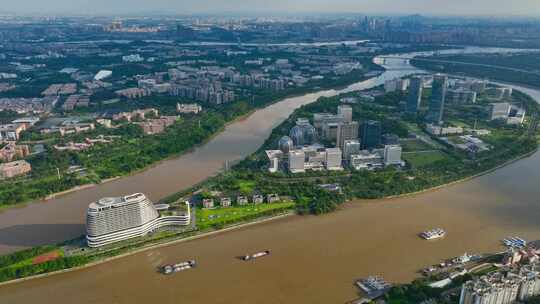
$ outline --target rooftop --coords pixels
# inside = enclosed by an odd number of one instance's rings
[[[99,208],[117,206],[122,205],[128,203],[135,202],[140,200],[146,198],[144,194],[140,193],[136,193],[134,194],[122,197],[108,197],[100,199],[96,202],[91,203],[89,207],[95,209]]]

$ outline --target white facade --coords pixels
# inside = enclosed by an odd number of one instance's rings
[[[365,169],[370,170],[383,167],[383,158],[380,153],[374,152],[369,152],[368,150],[364,150],[357,154],[351,155],[349,163],[350,167],[356,170],[361,170]]]
[[[402,147],[398,145],[386,145],[384,148],[384,162],[385,166],[394,165],[402,165],[403,163],[402,158],[401,160],[402,151]]]
[[[161,217],[152,202],[143,193],[137,193],[123,197],[104,198],[89,205],[87,212],[86,228],[87,232],[86,238],[89,247],[98,247],[135,237],[143,236],[152,231],[165,226],[178,225],[188,225],[190,222],[190,212],[189,203],[186,202],[187,208],[187,214],[178,216],[169,216]]]
[[[508,103],[492,103],[490,106],[490,120],[501,119],[505,119],[508,117],[511,107],[512,106]]]
[[[305,154],[303,150],[293,150],[288,153],[289,169],[291,173],[300,173],[305,172]]]
[[[352,122],[353,111],[352,110],[351,106],[347,105],[339,105],[338,108],[337,115],[343,118],[343,122]]]
[[[330,148],[326,149],[326,157],[325,161],[326,169],[329,170],[341,170],[343,169],[342,164],[342,154],[341,149],[337,148]]]
[[[526,265],[516,270],[512,270],[506,274],[499,272],[492,273],[475,280],[467,281],[462,287],[460,299],[460,304],[512,304],[517,302],[526,300],[533,296],[540,294],[540,278],[538,266],[534,265]]]
[[[344,145],[343,155],[344,159],[349,160],[351,155],[356,154],[358,154],[360,151],[360,147],[361,145],[359,140],[345,140]]]
[[[112,71],[108,70],[101,70],[94,76],[94,80],[99,81],[99,80],[103,80],[111,76],[112,76]]]
[[[426,127],[426,131],[432,135],[438,136],[445,135],[458,134],[462,134],[465,130],[461,127],[442,127],[437,125],[431,124],[427,124]]]

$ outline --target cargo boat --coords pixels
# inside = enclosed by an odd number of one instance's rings
[[[420,233],[420,237],[421,237],[426,240],[432,240],[441,238],[445,236],[446,235],[446,231],[441,228],[437,228],[433,229]]]
[[[163,274],[170,274],[190,269],[196,267],[196,261],[194,260],[190,260],[188,261],[175,264],[168,264],[161,267],[161,270]]]
[[[241,260],[247,261],[259,258],[260,257],[266,256],[270,254],[270,251],[266,250],[266,251],[259,252],[251,255],[246,255],[240,258],[243,259]]]

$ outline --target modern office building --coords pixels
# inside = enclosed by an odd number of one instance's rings
[[[361,143],[361,149],[371,149],[376,148],[380,145],[381,139],[381,123],[378,121],[369,120],[364,122],[362,126]]]
[[[448,84],[448,76],[438,74],[434,76],[432,88],[432,94],[426,118],[427,121],[431,123],[439,124],[443,121],[443,117],[445,102],[446,95]]]
[[[399,136],[395,134],[391,133],[386,133],[388,134],[383,134],[381,138],[382,138],[382,144],[385,145],[399,145],[400,141]]]
[[[283,153],[287,153],[290,151],[294,148],[294,144],[291,138],[287,136],[283,136],[279,141],[278,143],[279,151],[280,149]]]
[[[352,108],[351,106],[347,105],[340,105],[338,106],[338,110],[337,112],[338,116],[342,117],[343,122],[348,123],[352,122],[353,113]]]
[[[304,137],[303,130],[301,126],[299,126],[297,125],[290,129],[289,136],[292,140],[294,144],[294,146],[299,147],[303,146],[304,144]]]
[[[349,165],[352,168],[356,170],[373,170],[379,168],[383,168],[384,164],[383,163],[383,159],[380,153],[376,151],[371,152],[367,150],[363,150],[358,154],[354,154],[350,156]]]
[[[189,225],[190,221],[190,210],[189,203],[186,202],[187,211],[184,215],[161,216],[152,202],[143,193],[136,193],[122,197],[118,197],[104,198],[90,204],[87,211],[86,224],[86,239],[89,247],[98,247],[110,244],[131,238],[143,236],[159,228],[167,226],[182,226]]]
[[[504,102],[502,103],[493,103],[489,105],[489,110],[490,120],[502,119],[506,119],[508,116],[510,112],[511,106],[509,103]]]
[[[456,104],[472,104],[476,103],[477,95],[477,93],[471,90],[461,89],[449,89],[447,92],[446,101],[447,103]]]
[[[323,125],[327,123],[340,123],[343,121],[343,117],[339,115],[328,113],[315,113],[313,117],[314,126],[317,130],[322,131]]]
[[[296,147],[300,147],[306,145],[312,144],[316,141],[317,137],[317,133],[314,127],[310,124],[308,120],[306,119],[299,118],[296,123],[296,125],[290,131],[289,137],[291,138],[293,142]]]
[[[384,86],[385,92],[388,93],[396,91],[405,91],[409,87],[409,83],[410,83],[409,79],[393,79],[391,80],[385,81]]]
[[[343,158],[347,160],[349,160],[351,155],[356,154],[358,154],[360,151],[361,145],[359,141],[360,140],[345,140],[344,144],[343,153]]]
[[[344,149],[344,143],[346,140],[350,140],[357,139],[358,137],[359,130],[359,126],[358,122],[354,121],[350,122],[345,122],[338,125],[336,144],[339,148]]]
[[[326,153],[325,166],[327,170],[341,170],[343,169],[342,164],[342,153],[341,149],[337,148],[326,148]]]
[[[384,166],[399,165],[399,166],[403,165],[403,162],[401,158],[402,152],[402,147],[398,145],[386,145],[384,148]]]
[[[304,151],[300,149],[301,150],[295,150],[289,151],[288,155],[289,171],[292,173],[298,173],[305,172],[305,155]]]
[[[323,136],[326,140],[335,140],[338,138],[337,137],[339,126],[341,123],[340,121],[339,123],[333,122],[327,122],[325,123],[324,123],[322,128]]]
[[[412,77],[410,82],[409,91],[407,98],[406,107],[406,112],[409,113],[417,113],[421,102],[422,93],[423,89],[423,78],[422,78],[418,76],[414,76],[416,77]]]

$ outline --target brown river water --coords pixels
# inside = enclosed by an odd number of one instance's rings
[[[145,252],[82,270],[0,287],[0,303],[291,303],[343,303],[359,296],[353,284],[355,279],[373,274],[382,275],[391,282],[406,282],[419,275],[417,271],[426,266],[463,253],[484,253],[502,249],[500,239],[510,236],[519,236],[526,239],[540,239],[540,152],[492,173],[469,181],[419,195],[401,198],[373,201],[356,201],[347,204],[337,212],[322,216],[295,216]],[[338,91],[331,90],[284,100],[257,112],[242,121],[232,124],[207,144],[181,157],[163,162],[146,171],[89,189],[78,191],[44,203],[36,203],[23,208],[9,210],[0,214],[0,250],[5,252],[24,247],[64,240],[84,234],[84,213],[88,203],[103,196],[120,195],[137,191],[145,192],[154,200],[194,184],[220,171],[224,161],[242,158],[257,149],[274,127],[299,106],[313,101],[320,96],[330,96],[343,91],[373,87],[388,79],[418,71],[402,61],[388,59],[385,66],[390,69],[381,76]],[[159,275],[155,268],[165,263],[172,263],[195,258],[200,265],[195,269],[168,276]],[[423,241],[417,235],[421,230],[442,226],[448,233],[446,238],[432,242]],[[272,250],[272,255],[250,262],[242,262],[234,257],[265,249]],[[539,91],[516,87],[539,100]]]

